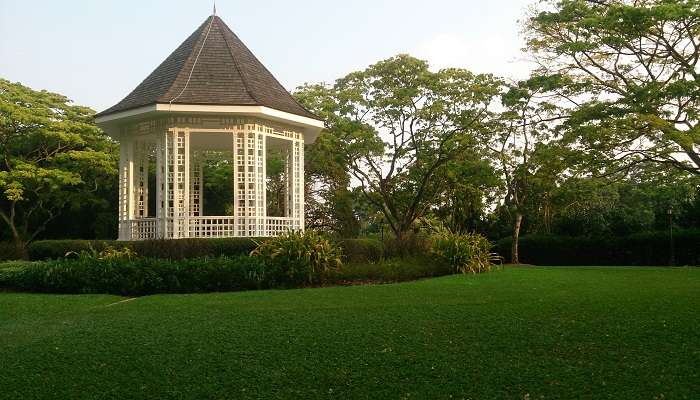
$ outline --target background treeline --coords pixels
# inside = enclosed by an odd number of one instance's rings
[[[700,227],[700,67],[700,6],[697,1],[675,0],[642,2],[565,0],[543,2],[528,11],[524,24],[528,55],[539,66],[527,80],[515,81],[456,68],[434,70],[424,61],[402,54],[351,73],[332,83],[306,84],[294,93],[299,102],[326,121],[326,132],[306,150],[307,226],[340,238],[404,239],[426,233],[426,227],[439,225],[457,233],[478,232],[493,240],[506,261],[551,264],[697,264],[697,231]],[[27,244],[42,239],[113,239],[117,230],[117,145],[93,124],[94,111],[74,105],[63,96],[0,80],[0,239],[26,250]],[[205,168],[205,209],[218,213],[230,211],[232,179],[227,161],[212,159]],[[268,165],[269,212],[281,209],[275,189],[284,186],[284,169],[273,157]]]

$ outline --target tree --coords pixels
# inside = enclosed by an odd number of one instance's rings
[[[463,233],[475,232],[482,228],[482,223],[486,215],[488,204],[496,201],[499,194],[500,180],[496,170],[489,159],[478,153],[472,152],[467,152],[447,164],[435,178],[445,182],[445,189],[438,197],[430,213],[452,232]]]
[[[599,178],[587,176],[566,179],[556,189],[553,195],[554,231],[559,235],[598,237],[624,236],[640,232],[659,230],[666,230],[668,226],[668,209],[674,210],[681,226],[684,222],[681,214],[692,200],[699,179],[669,166],[660,169],[658,165],[648,165],[646,169],[639,166],[621,179]]]
[[[700,174],[700,74],[698,62],[700,55],[700,2],[695,0],[549,0],[542,3],[545,10],[533,13],[526,25],[529,49],[535,60],[549,72],[567,76],[571,81],[570,87],[578,105],[567,124],[571,142],[584,146],[601,168],[611,173],[649,162],[667,164],[696,175]]]
[[[88,108],[74,105],[64,96],[44,91],[35,91],[20,84],[0,79],[0,219],[9,232],[9,237],[21,247],[33,240],[69,205],[93,201],[102,180],[114,178],[117,172],[117,156],[114,145],[93,122],[94,112]]]
[[[547,197],[556,184],[557,176],[566,168],[561,161],[564,149],[554,143],[550,143],[555,135],[555,123],[564,117],[565,113],[562,107],[552,102],[562,85],[562,76],[537,76],[510,86],[508,91],[502,96],[502,104],[504,108],[496,124],[499,128],[489,144],[492,156],[500,172],[505,188],[504,206],[511,217],[512,237],[511,262],[519,265],[519,238],[526,209],[547,203],[538,200]]]
[[[350,176],[348,164],[339,148],[340,144],[336,136],[325,132],[319,136],[314,144],[307,145],[305,149],[305,172],[306,188],[305,199],[306,203],[305,212],[307,226],[319,230],[329,231],[343,237],[355,237],[359,234],[360,226],[355,210],[355,198],[350,189]],[[333,112],[334,104],[325,85],[318,84],[301,86],[294,94],[295,98],[308,109],[313,111],[324,120],[331,121],[336,118]]]
[[[312,110],[326,117],[327,131],[334,139],[343,161],[368,202],[380,209],[395,235],[400,238],[410,229],[415,221],[426,213],[445,188],[445,182],[435,178],[445,165],[467,150],[478,148],[481,143],[479,136],[492,114],[490,109],[500,90],[500,82],[490,75],[475,75],[463,69],[447,69],[431,73],[426,62],[406,55],[400,55],[375,64],[362,71],[352,73],[336,81],[335,85],[314,85],[301,88],[304,96],[316,98],[308,103],[318,105]]]

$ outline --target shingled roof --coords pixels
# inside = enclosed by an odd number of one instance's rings
[[[299,104],[220,18],[213,14],[139,85],[119,103],[96,115],[102,116],[158,103],[187,104],[201,105],[264,106],[308,118],[319,119]]]

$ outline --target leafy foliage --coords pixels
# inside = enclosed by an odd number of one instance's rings
[[[383,258],[384,254],[384,245],[380,240],[368,238],[358,238],[356,239],[344,239],[339,241],[338,244],[342,249],[344,260],[350,263],[377,262]]]
[[[111,246],[107,246],[102,250],[98,250],[93,247],[89,247],[89,249],[78,252],[70,252],[66,253],[66,258],[71,258],[74,256],[82,260],[97,262],[122,259],[130,259],[136,257],[137,253],[128,247],[124,247],[116,248]]]
[[[179,260],[180,259],[227,256],[231,257],[249,254],[257,246],[253,238],[230,238],[226,239],[197,239],[140,241],[134,242],[112,241],[66,240],[56,240],[38,241],[31,243],[27,248],[30,260],[40,260],[64,258],[68,253],[99,252],[111,247],[117,249],[129,248],[135,253],[142,257]]]
[[[540,5],[541,11],[532,14],[526,26],[530,53],[543,68],[536,73],[541,75],[556,74],[568,78],[566,99],[576,98],[576,106],[565,126],[569,141],[585,148],[589,166],[609,172],[632,167],[640,163],[665,164],[695,174],[700,174],[700,130],[698,118],[700,114],[700,77],[699,73],[700,47],[700,4],[697,0],[601,1],[569,0],[549,0]]]
[[[493,245],[484,236],[474,233],[455,233],[444,227],[439,226],[434,228],[435,229],[431,237],[431,250],[433,254],[445,260],[453,268],[455,272],[476,274],[491,271],[495,263],[499,258],[496,254],[491,252]]]
[[[98,191],[101,181],[113,179],[116,175],[116,154],[113,144],[92,122],[94,112],[88,108],[72,105],[68,99],[60,95],[44,91],[38,92],[19,84],[0,79],[0,219],[9,232],[9,238],[22,245],[35,239],[68,205],[103,201],[94,195]]]
[[[303,233],[291,231],[277,237],[261,241],[256,249],[252,251],[250,255],[264,259],[270,269],[270,274],[273,280],[283,285],[315,284],[324,281],[328,274],[342,265],[342,256],[341,249],[320,234],[312,230],[308,230]]]
[[[31,263],[4,269],[0,272],[0,287],[31,291],[58,293],[102,293],[122,295],[143,295],[161,293],[184,293],[249,290],[267,287],[264,263],[260,260],[246,256],[230,258],[223,257],[206,259],[170,260],[128,257],[82,256],[82,257]]]
[[[365,198],[381,212],[396,236],[400,238],[408,231],[416,220],[425,214],[429,206],[444,188],[444,182],[433,178],[449,162],[467,150],[478,146],[477,134],[489,117],[493,99],[500,93],[500,82],[489,75],[476,75],[462,69],[447,69],[431,73],[426,62],[406,55],[400,55],[372,65],[363,71],[354,72],[336,81],[335,86],[315,85],[302,87],[298,94],[311,109],[326,120],[330,144],[342,158],[339,163],[345,166],[359,183]]]
[[[521,238],[522,259],[524,263],[539,265],[587,265],[650,266],[669,265],[671,261],[671,239],[669,231],[653,231],[613,237],[599,236],[581,236],[527,235]],[[700,265],[700,229],[680,229],[673,232],[674,265]],[[496,249],[501,256],[508,257],[511,246],[510,237],[497,241]]]

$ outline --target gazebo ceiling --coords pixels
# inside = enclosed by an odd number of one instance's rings
[[[120,114],[129,115],[137,109],[149,108],[160,111],[166,106],[170,109],[183,109],[183,105],[214,106],[247,106],[268,108],[312,120],[315,126],[320,119],[300,105],[220,18],[213,14],[139,85],[120,102],[97,115],[98,122],[116,119]]]

